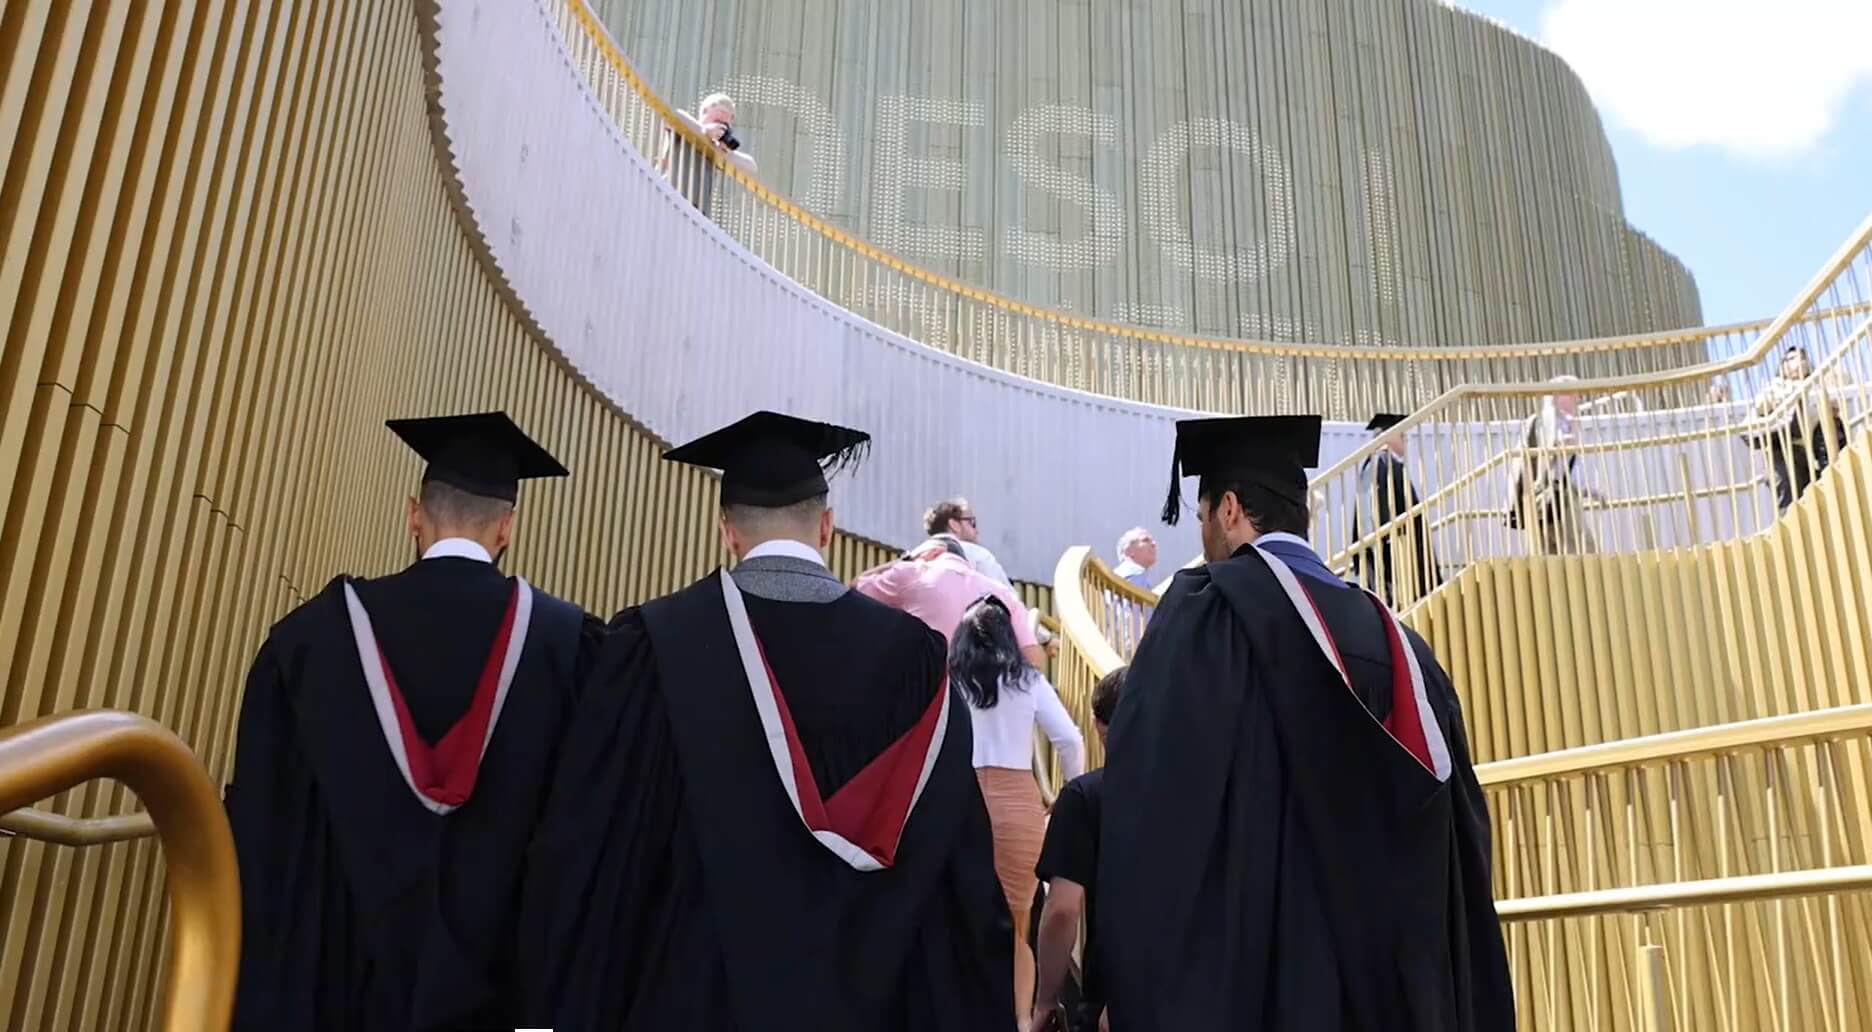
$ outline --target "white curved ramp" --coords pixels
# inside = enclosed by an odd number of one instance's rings
[[[1153,524],[1162,500],[1176,412],[1091,396],[1030,381],[939,353],[833,307],[754,258],[674,192],[617,133],[571,64],[545,0],[485,4],[443,0],[438,6],[441,103],[468,211],[502,277],[565,360],[618,407],[665,441],[680,441],[765,406],[865,428],[875,435],[872,459],[854,478],[833,485],[840,525],[875,540],[904,544],[918,536],[922,507],[945,494],[966,493],[982,517],[983,537],[1015,577],[1044,582],[1066,543],[1111,541],[1132,524]],[[1187,525],[1163,534],[1167,556],[1196,551],[1195,532]]]

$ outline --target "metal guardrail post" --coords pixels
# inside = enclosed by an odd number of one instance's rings
[[[1638,947],[1636,957],[1638,992],[1640,1011],[1640,1032],[1674,1032],[1673,1018],[1670,1006],[1664,949],[1661,945],[1647,944]]]

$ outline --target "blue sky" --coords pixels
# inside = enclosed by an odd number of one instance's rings
[[[1461,6],[1490,16],[1559,53],[1587,83],[1616,152],[1627,219],[1687,263],[1697,279],[1707,323],[1725,323],[1772,315],[1783,308],[1872,209],[1872,0],[1455,0]]]

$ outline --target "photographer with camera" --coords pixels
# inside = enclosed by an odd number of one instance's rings
[[[743,150],[743,142],[732,131],[736,110],[734,99],[725,93],[718,92],[707,95],[698,106],[699,116],[682,110],[675,111],[676,118],[697,134],[712,142],[714,154],[704,153],[685,143],[678,147],[673,130],[665,129],[656,168],[705,214],[710,211],[715,175],[715,165],[718,161],[752,177],[759,169],[752,156]]]
[[[735,113],[735,105],[733,99],[725,93],[712,93],[701,102],[699,121],[703,134],[715,141],[723,149],[730,152],[739,152],[742,143],[734,136],[732,129]]]

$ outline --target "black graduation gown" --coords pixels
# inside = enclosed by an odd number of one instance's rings
[[[1376,469],[1361,471],[1360,485],[1370,478],[1370,496],[1360,495],[1353,515],[1353,539],[1358,539],[1365,534],[1364,523],[1368,515],[1375,517],[1374,528],[1386,525],[1400,513],[1420,504],[1421,499],[1409,479],[1406,464],[1389,451],[1382,451],[1370,460]],[[1358,579],[1388,603],[1395,605],[1399,602],[1390,535],[1385,535],[1360,554],[1354,565]],[[1415,567],[1413,580],[1415,595],[1411,601],[1436,589],[1442,583],[1442,575],[1434,556],[1428,520],[1420,513],[1410,519],[1409,546]]]
[[[946,737],[888,870],[856,871],[816,842],[792,809],[772,761],[730,631],[718,579],[712,576],[675,595],[619,614],[564,742],[552,794],[529,857],[521,920],[522,968],[531,1020],[559,1028],[773,1032],[984,1029],[1006,1025],[1012,1012],[1010,921],[993,867],[992,834],[974,775],[967,705],[951,692]],[[928,710],[944,678],[944,640],[915,619],[850,591],[831,604],[777,602],[742,596],[820,789],[828,796]]]
[[[1388,713],[1390,652],[1375,608],[1362,592],[1301,578],[1346,661],[1356,696],[1319,651],[1262,557],[1250,549],[1230,560],[1179,573],[1136,653],[1109,737],[1099,875],[1100,899],[1103,969],[1114,1029],[1415,1030],[1445,1032],[1512,1028],[1514,1017],[1505,953],[1491,897],[1488,815],[1468,757],[1460,710],[1449,682],[1420,638],[1406,634],[1424,673],[1430,706],[1449,746],[1452,776],[1441,784],[1377,722]]]
[[[233,1027],[258,1030],[413,1030],[513,1026],[512,925],[524,847],[544,794],[552,750],[569,708],[581,654],[593,651],[603,626],[573,606],[534,589],[531,620],[513,680],[469,799],[446,817],[424,808],[398,770],[373,707],[349,621],[341,576],[274,626],[250,671],[240,717],[236,763],[226,800],[241,872],[243,948]],[[431,745],[467,710],[514,585],[486,562],[448,558],[427,560],[388,578],[349,581],[358,593],[418,734]]]

